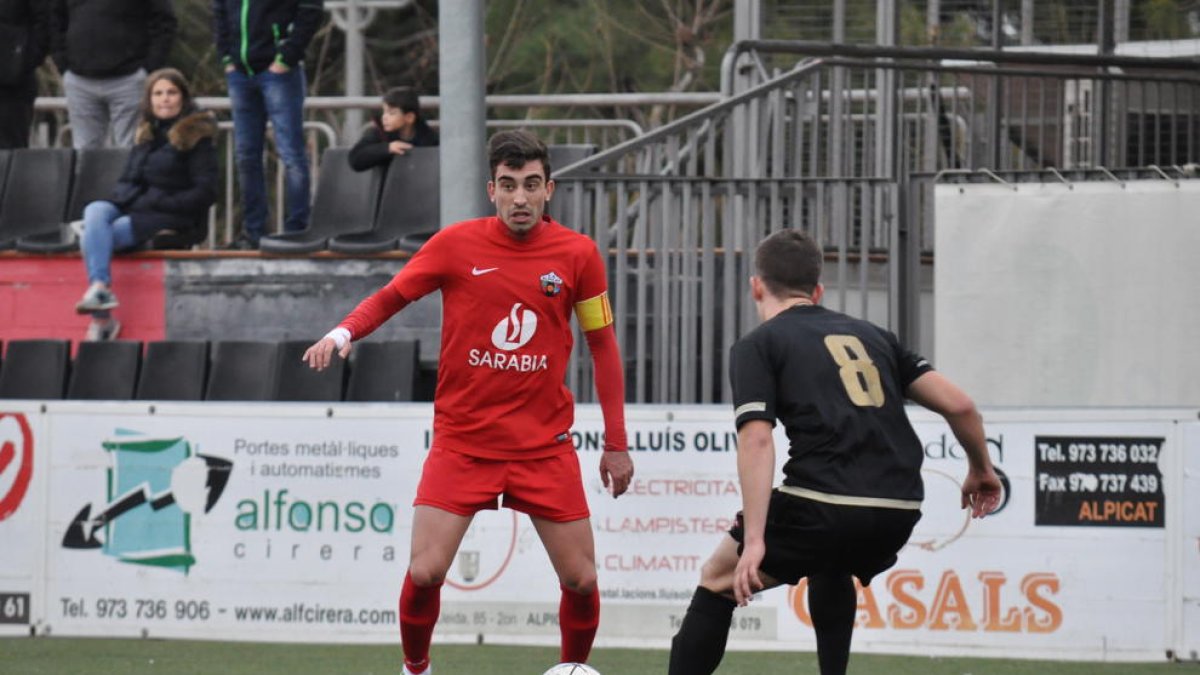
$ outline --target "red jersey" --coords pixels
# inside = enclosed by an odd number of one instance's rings
[[[605,269],[594,241],[546,217],[524,240],[515,240],[499,217],[488,217],[457,223],[441,230],[420,249],[388,285],[410,302],[440,288],[443,295],[441,347],[434,407],[434,445],[465,454],[488,459],[532,459],[573,451],[570,430],[573,423],[574,400],[564,381],[573,342],[571,315],[578,310],[585,330],[611,324]]]

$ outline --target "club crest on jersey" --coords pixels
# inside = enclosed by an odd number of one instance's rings
[[[541,288],[544,294],[549,297],[553,297],[557,295],[561,292],[563,281],[555,272],[550,272],[540,277],[540,282]]]

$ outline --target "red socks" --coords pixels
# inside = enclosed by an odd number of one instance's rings
[[[441,584],[429,587],[421,587],[413,583],[410,575],[406,573],[399,602],[400,629],[405,662],[409,670],[416,673],[423,672],[429,664],[429,651],[433,630],[440,613],[440,594]]]
[[[585,663],[590,653],[599,622],[600,604],[599,591],[595,590],[591,594],[583,595],[560,586],[561,594],[559,613],[559,620],[561,635],[561,663]]]
[[[440,613],[440,585],[429,587],[422,587],[413,583],[410,575],[406,573],[399,603],[400,629],[406,667],[413,672],[422,672],[429,664],[429,651],[433,630]],[[561,662],[585,663],[588,659],[599,623],[600,604],[598,590],[584,596],[562,586],[559,613],[561,637]]]

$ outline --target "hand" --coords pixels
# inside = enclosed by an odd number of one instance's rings
[[[395,141],[391,141],[388,145],[388,150],[390,154],[403,155],[414,146],[411,144],[404,141],[397,140]]]
[[[277,62],[272,62],[268,69],[272,73],[278,74],[282,74],[286,73],[290,71],[290,67],[285,64],[275,61]]]
[[[604,451],[599,466],[600,475],[604,486],[609,489],[615,499],[626,492],[633,476],[634,470],[632,461],[627,451]]]
[[[236,66],[232,64],[226,64],[224,68],[224,71],[226,74],[234,72],[236,70]]]
[[[737,606],[746,606],[754,593],[763,589],[764,585],[759,575],[759,568],[765,555],[765,542],[759,541],[755,543],[745,543],[734,573],[733,589]]]
[[[962,508],[971,508],[971,517],[980,518],[992,512],[999,506],[1003,488],[993,469],[989,466],[986,470],[980,470],[970,469],[967,476],[963,482],[961,490],[962,494],[961,503]]]
[[[330,365],[335,350],[344,359],[348,358],[352,347],[352,342],[348,340],[341,350],[337,350],[336,342],[332,338],[326,337],[315,343],[307,349],[302,358],[312,369],[319,371],[323,370]]]

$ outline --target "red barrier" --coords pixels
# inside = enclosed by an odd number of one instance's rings
[[[0,340],[43,338],[82,340],[90,317],[76,314],[74,307],[88,285],[82,260],[77,256],[54,256],[42,257],[0,256]],[[112,313],[123,324],[119,338],[145,341],[165,339],[165,259],[119,258],[112,260],[113,288],[121,304]]]

